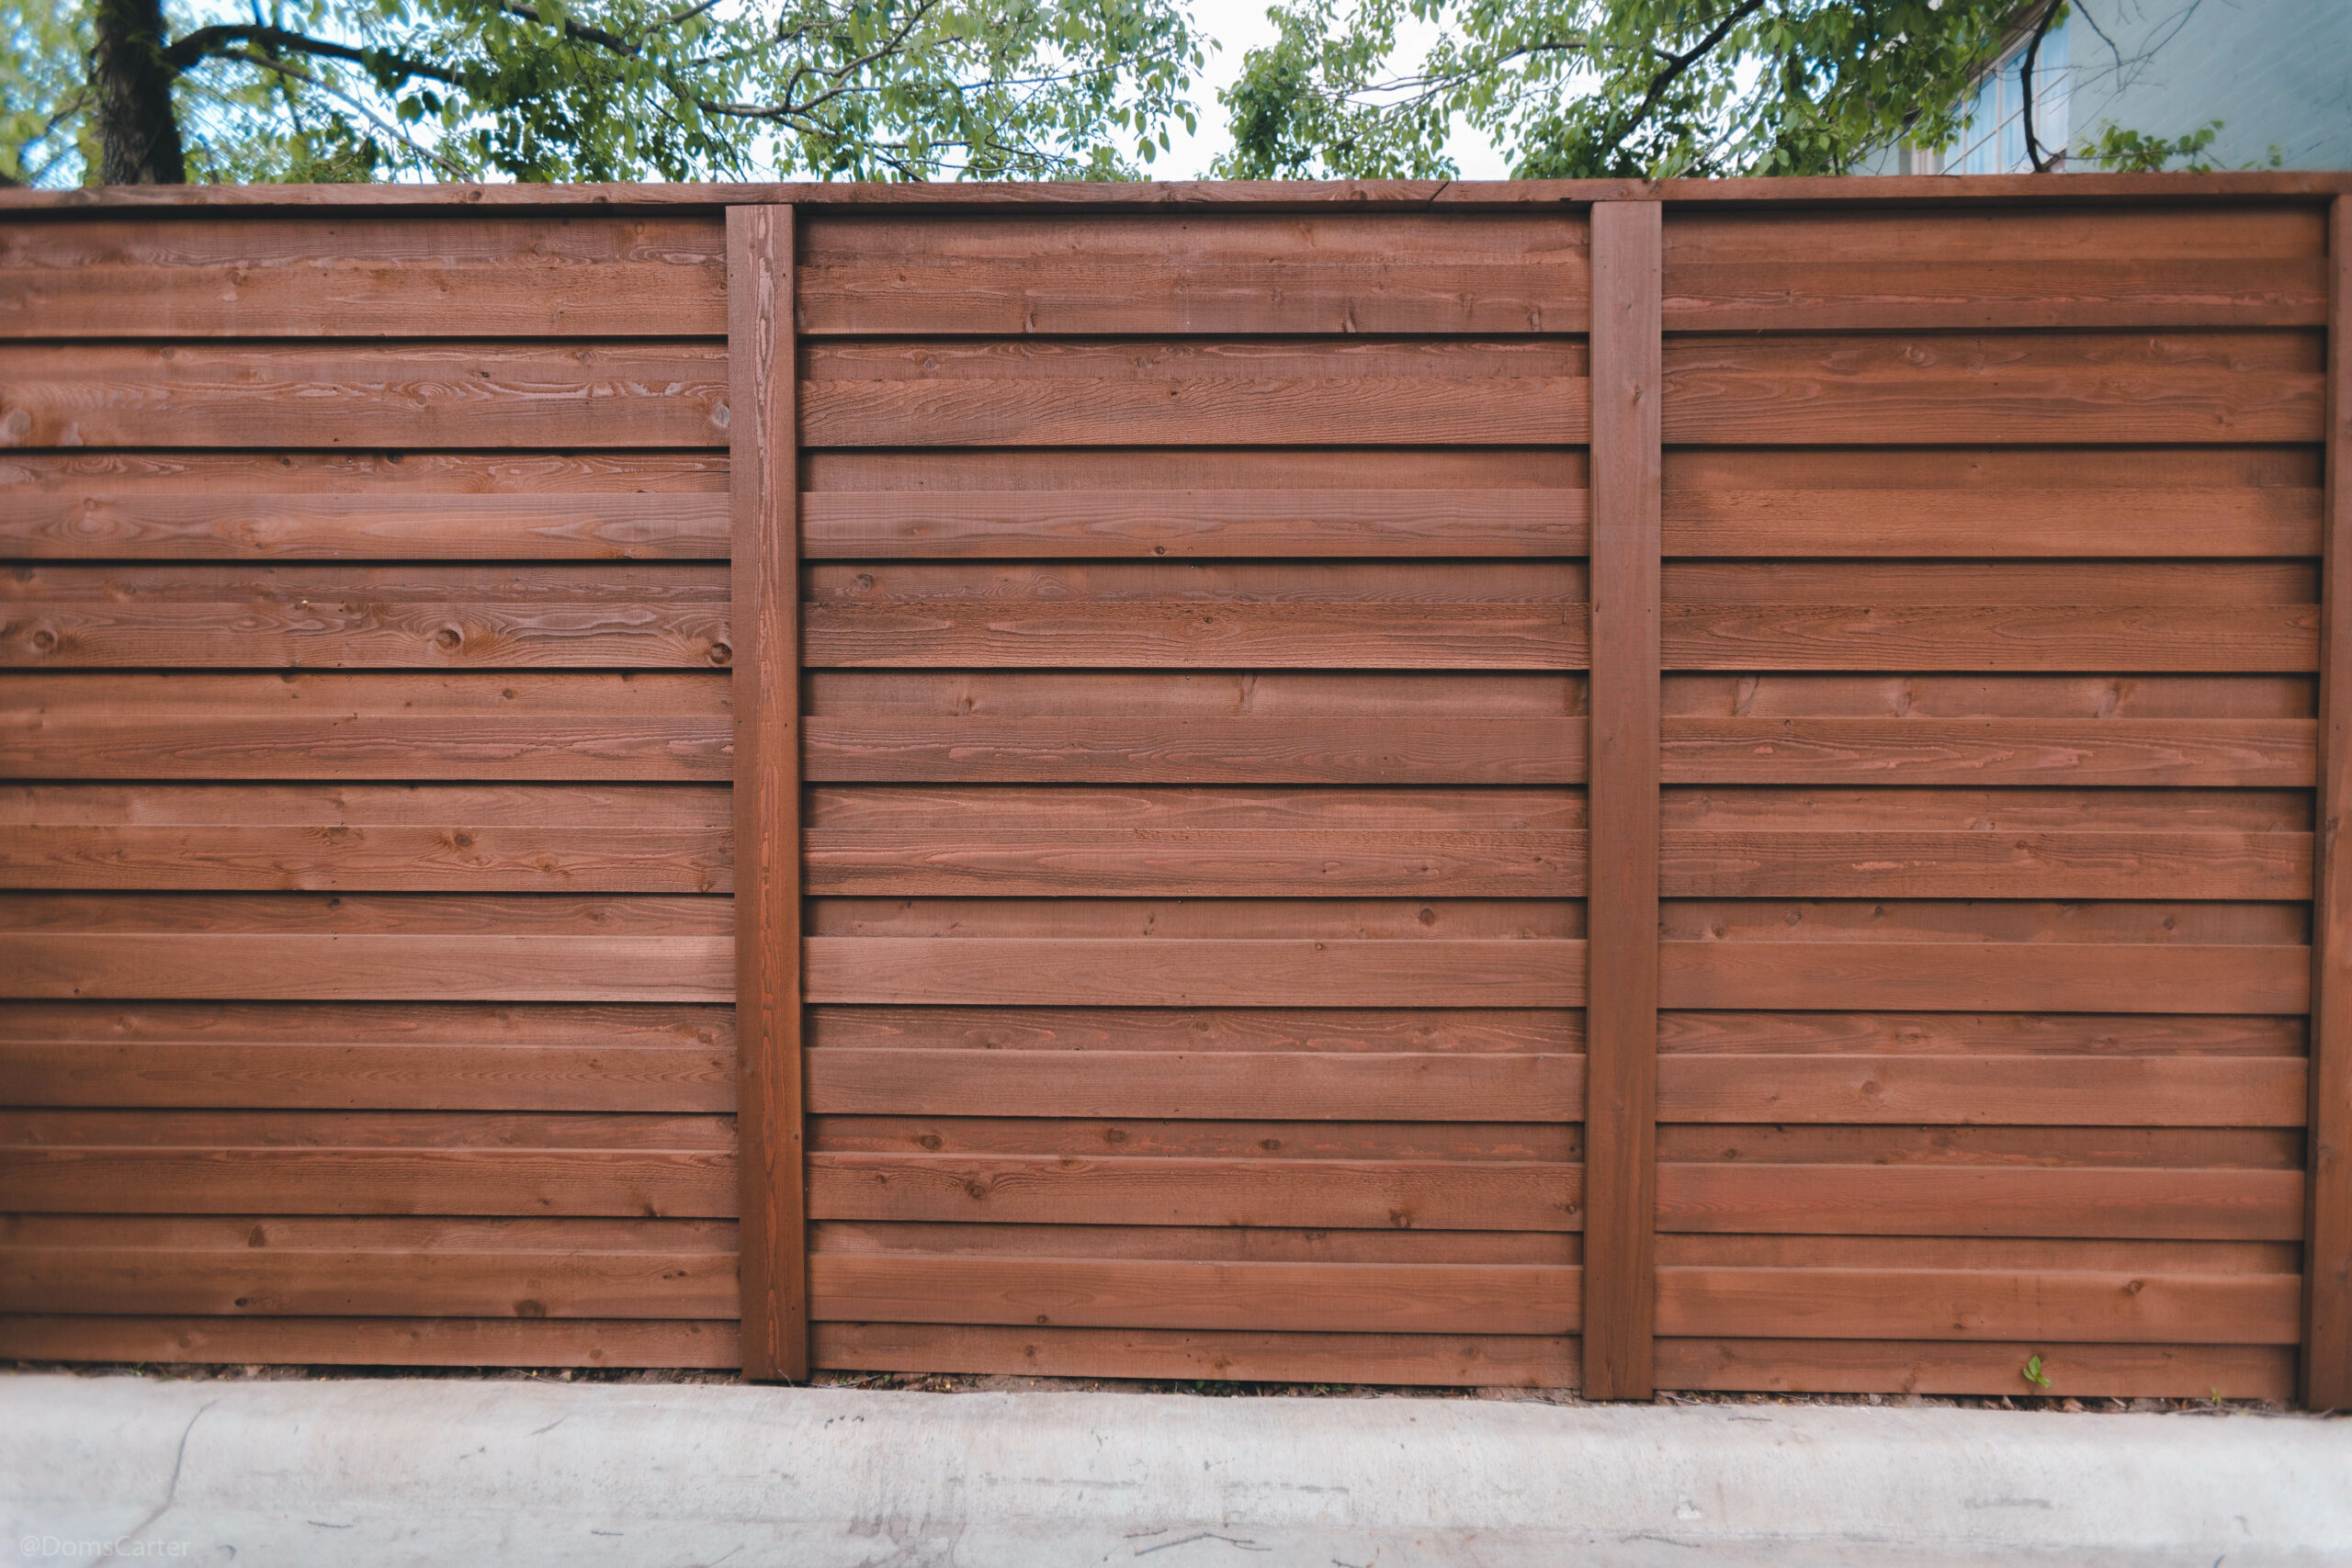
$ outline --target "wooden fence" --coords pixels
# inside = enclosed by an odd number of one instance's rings
[[[1634,185],[245,190],[0,197],[0,1356],[86,1359],[884,1369],[1355,1382],[2034,1393],[2199,1395],[2352,1401],[2352,570],[2346,309],[2352,176],[2242,176]]]

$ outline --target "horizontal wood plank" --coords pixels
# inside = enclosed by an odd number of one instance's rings
[[[733,998],[734,940],[724,936],[208,934],[112,931],[86,934],[12,931],[0,933],[0,993],[13,998],[208,998],[265,1000],[728,1001]]]
[[[951,716],[912,713],[888,716],[809,716],[803,722],[804,777],[808,782],[943,782],[1134,784],[1573,784],[1584,780],[1586,722],[1579,718],[1239,716]]]
[[[1051,1327],[985,1325],[818,1323],[811,1329],[811,1363],[826,1369],[982,1374],[1481,1387],[1557,1388],[1575,1386],[1579,1351],[1576,1337],[1556,1336],[1373,1334]],[[5,1344],[8,1320],[0,1317],[0,1344]]]
[[[1589,539],[1589,491],[1563,489],[1248,490],[810,491],[801,498],[801,549],[809,558],[1363,558],[1574,556],[1584,554]]]
[[[810,1316],[831,1321],[976,1324],[1139,1328],[1407,1333],[1560,1334],[1575,1332],[1580,1314],[1580,1271],[1574,1268],[1524,1266],[1284,1264],[1101,1261],[1052,1258],[908,1258],[819,1255],[809,1260]]]
[[[2301,1235],[2303,1184],[2299,1172],[2233,1169],[1941,1168],[1667,1161],[1660,1164],[1657,1223],[1661,1230],[1843,1235],[2133,1236],[2283,1241]]]
[[[731,769],[725,672],[621,675],[581,673],[199,675],[17,673],[0,677],[0,776],[22,779],[313,779],[727,781]]]
[[[2301,1126],[2308,1084],[2302,1057],[2117,1055],[1810,1055],[1752,1054],[1714,1055],[1668,1053],[1658,1063],[1660,1119],[1672,1122],[2041,1125]]]
[[[811,602],[803,608],[803,662],[808,667],[1237,668],[1567,670],[1583,668],[1589,658],[1586,607],[1466,604],[1080,601],[1055,603],[879,599]]]
[[[2316,728],[2310,719],[2234,718],[2079,719],[2039,717],[1669,717],[1665,718],[1663,777],[1668,784],[1958,784],[2307,787],[2313,776]]]
[[[2185,485],[2165,490],[2080,484],[2059,489],[2060,475],[2047,487],[1781,489],[1670,485],[1664,497],[1664,548],[1669,556],[1724,558],[1833,557],[1939,559],[2007,558],[2269,558],[2312,556],[2319,550],[2319,491],[2303,487]]]
[[[1971,1341],[1670,1337],[1657,1342],[1659,1386],[1690,1391],[1798,1393],[1899,1393],[1929,1395],[2045,1395],[2051,1397],[2131,1397],[2289,1401],[2294,1389],[2295,1350],[2290,1346],[2255,1345],[2077,1344],[2051,1341]],[[2028,1382],[2024,1368],[2037,1357],[2047,1384]]]
[[[1934,897],[2303,899],[2311,897],[2312,836],[2294,832],[1999,831],[1748,830],[1667,829],[1661,838],[1662,890],[1669,897]]]
[[[1137,1158],[1066,1155],[984,1158],[960,1155],[816,1153],[808,1157],[808,1215],[813,1219],[954,1223],[1290,1226],[1385,1229],[1565,1231],[1581,1226],[1582,1167],[1531,1163]]]
[[[246,1364],[652,1368],[737,1369],[741,1362],[737,1330],[732,1321],[697,1320],[672,1321],[419,1317],[263,1317],[0,1314],[0,1354],[24,1359],[177,1364]]]
[[[467,215],[454,218],[290,218],[262,223],[209,219],[135,224],[97,219],[11,227],[0,243],[0,338],[221,337],[438,337],[457,323],[476,336],[719,335],[725,332],[723,231],[707,217],[641,214],[627,218]]]
[[[873,1114],[1193,1118],[1294,1118],[1305,1120],[1575,1121],[1583,1110],[1582,1058],[1566,1055],[1433,1053],[1047,1051],[825,1047],[806,1055],[807,1103],[810,1114]]]
[[[2103,1341],[2183,1344],[2293,1344],[2301,1284],[2295,1275],[2239,1277],[2082,1272],[2003,1273],[1979,1270],[1747,1269],[1661,1268],[1658,1272],[1658,1326],[1661,1336],[1727,1336],[1813,1339],[1907,1339]]]
[[[628,1215],[647,1217],[731,1217],[736,1212],[737,1174],[732,1154],[707,1150],[438,1149],[83,1146],[39,1147],[0,1146],[0,1192],[11,1209],[57,1213]]]
[[[0,584],[0,667],[58,669],[127,667],[416,669],[482,667],[723,669],[731,660],[725,570],[689,565],[512,569],[424,566],[385,568],[226,567],[176,564],[167,567],[24,567]]]
[[[1663,606],[1662,651],[1666,668],[1715,670],[1902,670],[2227,671],[2306,671],[2317,668],[2318,611],[2316,604],[2243,606],[2047,606],[1860,604],[1724,604],[1668,603]]]
[[[1806,941],[1668,941],[1660,943],[1660,1005],[1683,1009],[1887,1009],[1954,1011],[2005,1010],[2295,1015],[2308,1010],[2309,949],[2296,946],[2170,942]]]
[[[573,345],[424,344],[373,350],[307,344],[161,347],[122,344],[0,346],[0,447],[136,446],[141,447],[690,447],[725,445],[727,382],[724,345],[651,341]]]
[[[812,1002],[1158,1006],[1357,1006],[1573,1007],[1584,999],[1585,952],[1582,942],[1453,940],[1393,941],[812,936],[807,940],[806,998]]]

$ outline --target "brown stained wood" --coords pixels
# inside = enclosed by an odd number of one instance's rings
[[[2301,1126],[2307,1085],[2303,1058],[2225,1056],[1904,1055],[1664,1055],[1659,1065],[1659,1116],[1669,1122],[2051,1125]]]
[[[1227,896],[1577,897],[1584,892],[1584,834],[1566,832],[1265,829],[1253,831],[1068,829],[1057,833],[1012,831],[977,818],[962,829],[848,831],[814,828],[807,837],[805,891],[812,895],[934,896],[960,894]]]
[[[809,1042],[813,1047],[853,1049],[1090,1051],[1428,1054],[1580,1054],[1584,1036],[1581,1011],[1436,1009],[1182,1010],[869,1007],[817,1006],[808,1010]]]
[[[1395,1335],[1171,1330],[872,1323],[820,1323],[812,1330],[813,1361],[820,1367],[837,1370],[1260,1382],[1340,1382],[1355,1379],[1380,1385],[1546,1388],[1575,1386],[1578,1341],[1570,1336]],[[0,1317],[0,1344],[5,1344],[9,1319]]]
[[[2081,607],[1871,604],[1738,605],[1669,604],[1664,606],[1663,658],[1667,668],[1716,670],[2253,671],[2298,672],[2316,669],[2319,612],[2314,605]]]
[[[1663,776],[1668,784],[1963,784],[2241,787],[2307,787],[2313,776],[2316,724],[2297,718],[1806,717],[1668,717],[1664,721]]]
[[[1690,1391],[1797,1393],[1900,1393],[1930,1395],[2033,1395],[2287,1401],[2295,1386],[2295,1353],[2288,1346],[2118,1345],[2025,1342],[1679,1337],[1660,1339],[1657,1351],[1661,1387]],[[2038,1355],[2048,1387],[2026,1382],[2022,1369]]]
[[[733,1322],[409,1317],[260,1317],[0,1314],[0,1354],[21,1359],[203,1364],[256,1363],[445,1366],[733,1369],[741,1363]]]
[[[626,676],[582,671],[556,673],[86,674],[25,672],[0,677],[0,776],[20,779],[311,779],[725,781],[730,773],[727,678],[723,672],[669,672]]]
[[[1928,832],[2137,834],[2175,833],[2245,838],[2275,834],[2309,834],[2312,825],[2310,795],[2300,790],[1912,788],[1868,785],[1860,787],[1684,787],[1666,790],[1661,806],[1668,830],[1689,832]]]
[[[1995,1167],[2018,1169],[2203,1168],[2290,1172],[2301,1169],[2301,1138],[2292,1130],[2253,1128],[2089,1127],[1826,1124],[1792,1122],[1763,1124],[1665,1123],[1658,1132],[1662,1156],[1671,1161],[1886,1167]]]
[[[698,495],[453,495],[439,497],[363,494],[112,493],[95,486],[84,494],[54,500],[11,495],[0,500],[0,543],[10,555],[30,558],[434,559],[723,559],[728,550],[723,504]]]
[[[1667,1268],[1658,1271],[1658,1314],[1661,1335],[1747,1336],[1794,1339],[1903,1339],[2105,1341],[2177,1344],[2290,1344],[2294,1341],[2296,1280],[2289,1275],[2216,1278],[2208,1276],[2087,1272],[2001,1273],[1982,1270],[1737,1269]]]
[[[2131,1238],[1826,1235],[1795,1234],[1678,1233],[1660,1236],[1660,1261],[1677,1266],[1746,1267],[1986,1269],[2013,1271],[2047,1269],[2122,1271],[2144,1269],[2165,1273],[2200,1273],[2231,1276],[2298,1273],[2297,1243],[2276,1241],[2230,1241]],[[560,1222],[566,1224],[621,1222]]]
[[[693,447],[724,444],[727,390],[724,350],[715,345],[650,341],[568,346],[428,344],[374,350],[313,344],[0,346],[0,447],[138,446],[142,447]]]
[[[2326,494],[2321,705],[2322,727],[2316,803],[2320,831],[2315,860],[2312,997],[2312,1066],[2308,1117],[2311,1195],[2308,1213],[2301,1374],[2302,1401],[2317,1410],[2352,1407],[2352,840],[2344,836],[2346,815],[2352,812],[2352,203],[2339,197],[2331,209],[2329,226],[2330,326],[2327,361]]]
[[[540,1150],[504,1148],[421,1149],[211,1147],[167,1148],[89,1145],[60,1147],[0,1146],[0,1193],[13,1209],[64,1213],[604,1214],[662,1217],[732,1216],[736,1212],[737,1172],[732,1154],[700,1150]]]
[[[731,658],[725,570],[692,565],[510,569],[412,566],[399,568],[224,567],[175,564],[169,567],[21,567],[0,585],[0,667],[54,669],[127,667],[427,669],[476,667],[723,669]]]
[[[68,932],[0,931],[0,994],[12,998],[209,998],[247,1000],[717,1001],[733,997],[734,939],[726,936],[340,935],[292,933]]]
[[[804,985],[799,886],[800,739],[796,349],[793,329],[795,217],[790,207],[735,209],[728,214],[729,355],[733,373],[731,612],[744,642],[732,676],[737,931],[733,980],[741,1046],[738,1096],[741,1152],[743,1374],[757,1381],[805,1379],[808,1369],[801,1056]]]
[[[1327,1161],[1463,1164],[1521,1163],[1576,1164],[1582,1144],[1574,1122],[1356,1122],[1237,1119],[1169,1121],[1130,1117],[1079,1119],[1031,1116],[833,1115],[811,1119],[811,1149],[855,1156],[956,1154],[978,1157],[1111,1156],[1119,1157],[1299,1162]],[[1098,1250],[1109,1244],[1097,1239],[1088,1244]]]
[[[809,833],[922,835],[953,825],[994,838],[1052,831],[1236,835],[1246,845],[1263,834],[1432,833],[1547,835],[1580,831],[1586,824],[1582,792],[1559,788],[1449,788],[1162,786],[1080,787],[980,785],[965,786],[817,786],[806,792]]]
[[[1583,942],[1432,939],[1417,941],[917,937],[811,936],[806,941],[807,998],[810,1002],[1137,1006],[1354,1006],[1574,1007],[1585,1000]]]
[[[1046,219],[1023,216],[960,220],[827,217],[814,224],[802,258],[797,310],[803,333],[1315,333],[1584,332],[1588,271],[1580,227],[1565,216],[1346,215],[1329,216]]]
[[[2317,489],[2283,486],[2133,488],[2065,484],[2065,475],[2054,471],[2043,487],[1764,489],[1669,486],[1665,494],[1665,548],[1674,556],[1753,558],[1829,556],[1885,558],[2253,558],[2310,556],[2319,549],[2320,497]]]
[[[0,888],[280,891],[721,893],[732,885],[729,802],[724,786],[262,784],[0,784]]]
[[[1515,784],[1582,783],[1585,721],[1567,717],[1387,717],[1358,719],[1329,716],[967,716],[911,713],[852,716],[820,714],[804,719],[803,777],[812,782],[1175,784]]]
[[[737,1306],[736,1258],[732,1251],[569,1248],[560,1251],[376,1247],[359,1232],[338,1246],[254,1247],[239,1235],[207,1246],[110,1246],[102,1232],[52,1246],[14,1239],[0,1253],[0,1313],[276,1315],[526,1316],[557,1318],[732,1319]]]
[[[1584,605],[1462,604],[1107,601],[1057,603],[876,599],[815,602],[805,606],[803,659],[810,667],[1238,668],[1567,670],[1584,667],[1587,656]]]
[[[1568,1334],[1578,1328],[1579,1270],[1556,1267],[1144,1262],[1039,1258],[878,1258],[820,1255],[810,1260],[811,1317],[819,1320],[1169,1329],[1402,1333]]]
[[[0,1077],[16,1106],[137,1107],[730,1112],[735,1109],[734,1021],[730,1010],[720,1007],[552,1005],[501,1007],[436,1002],[403,1005],[166,1003],[144,1006],[16,1002],[0,1013]]]
[[[131,223],[106,220],[13,226],[0,237],[0,338],[446,336],[454,324],[482,337],[718,334],[726,329],[720,226],[707,218],[640,214],[629,217],[286,218],[262,222],[215,220]]]
[[[1652,1369],[1657,1012],[1661,998],[1658,963],[1661,571],[1660,208],[1653,202],[1597,203],[1591,213],[1593,262],[1592,408],[1592,633],[1588,1063],[1588,1270],[1582,1386],[1595,1399],[1648,1398],[1655,1387]]]
[[[808,1110],[814,1114],[1202,1118],[1257,1117],[1312,1120],[1577,1121],[1583,1113],[1583,1061],[1575,1055],[1438,1053],[1048,1051],[832,1047],[810,1052],[806,1063]]]
[[[2310,896],[2312,835],[2272,832],[1732,830],[1668,829],[1662,836],[1662,885],[1669,897],[1939,897],[2300,899]]]
[[[1758,1013],[1667,1012],[1660,1016],[1661,1053],[1703,1055],[1956,1055],[1980,1053],[2004,1056],[2036,1055],[2290,1057],[2304,1054],[2305,1024],[2300,1017],[2188,1016],[1991,1012],[1972,1014],[1839,1011]]]
[[[1532,1232],[1573,1230],[1580,1225],[1581,1168],[1570,1165],[1312,1160],[1208,1160],[1062,1155],[987,1158],[956,1155],[818,1153],[808,1158],[808,1210],[812,1218],[833,1220],[1172,1225],[1246,1225],[1447,1230],[1487,1228]]]
[[[800,440],[808,446],[1400,444],[1505,445],[1583,442],[1584,383],[1576,378],[1248,377],[1234,376],[1172,378],[1162,384],[1076,378],[812,380],[802,382]],[[11,406],[0,383],[0,420]]]
[[[811,557],[854,558],[1118,558],[1514,557],[1541,554],[1583,555],[1589,532],[1587,493],[1578,488],[1474,490],[1195,490],[813,491],[802,497],[803,550]]]
[[[1679,1009],[1875,1008],[1935,1011],[2020,1010],[2292,1015],[2306,1010],[2310,993],[2310,950],[2300,946],[2109,942],[1668,941],[1660,946],[1661,1006]]]
[[[1667,1161],[1659,1166],[1657,1226],[1671,1231],[1914,1235],[2165,1237],[2222,1240],[2283,1240],[2301,1235],[2301,1179],[2297,1172],[2209,1168],[2007,1168]]]
[[[828,1221],[811,1225],[812,1251],[886,1256],[1050,1257],[1204,1261],[1275,1262],[1577,1264],[1581,1258],[1579,1238],[1572,1232],[1396,1230],[1279,1227],[1046,1224]],[[631,1222],[562,1221],[562,1224],[635,1224]]]
[[[1664,440],[1677,444],[1978,444],[2310,442],[2320,438],[2324,387],[2302,333],[2154,337],[2069,333],[1849,338],[1678,338],[1664,352]]]
[[[1665,599],[1677,606],[1872,605],[1906,614],[1917,609],[1997,606],[2003,615],[2029,607],[2053,606],[2058,613],[2123,611],[2135,614],[2187,604],[2240,612],[2299,610],[2315,618],[2321,586],[2317,562],[2307,558],[2199,559],[1839,559],[1812,560],[1717,558],[1668,561],[1665,574]]]

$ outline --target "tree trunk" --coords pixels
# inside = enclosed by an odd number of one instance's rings
[[[96,0],[94,9],[95,43],[90,59],[96,127],[101,151],[100,180],[107,185],[185,184],[187,179],[184,152],[171,95],[175,73],[164,61],[164,28],[160,0]]]

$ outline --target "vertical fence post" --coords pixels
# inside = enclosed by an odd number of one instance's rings
[[[2302,1393],[2306,1404],[2320,1409],[2352,1407],[2352,844],[2343,833],[2352,811],[2352,197],[2334,199],[2327,233],[2331,301],[2327,345],[2320,765],[2316,813],[2312,1006],[2311,1015]]]
[[[1588,1068],[1583,1339],[1584,1393],[1591,1399],[1648,1398],[1654,1393],[1656,1043],[1658,972],[1661,500],[1661,203],[1649,200],[1597,202],[1591,210],[1591,470]]]
[[[793,309],[793,209],[783,205],[745,205],[727,211],[732,666],[734,872],[737,953],[738,1112],[741,1232],[741,1367],[747,1379],[805,1379],[808,1370],[802,1139],[796,362]]]

